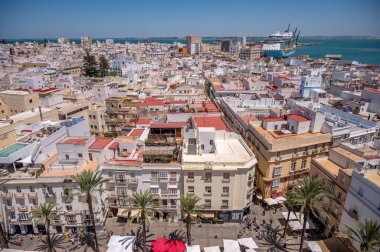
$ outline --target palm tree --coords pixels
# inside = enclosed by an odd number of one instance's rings
[[[202,208],[199,204],[199,203],[201,199],[199,197],[192,195],[181,196],[181,211],[184,218],[186,218],[186,219],[187,241],[190,246],[191,244],[191,224],[194,215],[198,215],[201,214],[201,210]]]
[[[149,224],[149,220],[148,216],[151,215],[154,219],[156,213],[160,214],[162,213],[156,209],[160,207],[159,206],[155,197],[150,191],[146,190],[144,191],[140,190],[139,192],[135,192],[130,199],[130,205],[129,209],[123,212],[129,212],[133,210],[138,211],[133,217],[132,215],[131,221],[135,220],[139,222],[141,220],[142,230],[142,243],[143,251],[146,252],[146,244],[147,240],[146,231],[146,220]]]
[[[57,252],[57,248],[61,249],[65,249],[64,243],[65,239],[63,236],[55,234],[53,234],[51,238],[45,240],[41,240],[42,244],[37,246],[38,247],[34,250],[36,251],[51,252],[49,251],[56,252]]]
[[[303,248],[304,237],[307,223],[309,216],[310,212],[316,214],[316,210],[321,210],[323,206],[327,204],[326,198],[328,198],[329,194],[327,189],[323,182],[318,181],[316,178],[310,178],[306,176],[301,180],[299,182],[299,186],[288,193],[288,203],[292,206],[296,207],[300,207],[300,212],[303,213],[303,225],[301,237],[300,247],[299,251],[301,252]]]
[[[91,224],[92,230],[94,234],[95,246],[95,251],[99,251],[98,241],[96,233],[96,228],[94,215],[93,208],[93,201],[97,199],[93,197],[94,192],[100,191],[100,188],[102,184],[108,181],[108,179],[101,178],[101,176],[100,172],[94,172],[85,170],[80,173],[74,176],[73,175],[73,180],[77,183],[79,184],[79,190],[82,194],[78,196],[84,197],[89,208],[89,211],[91,220]]]
[[[132,251],[135,252],[143,251],[143,243],[142,226],[139,226],[136,233],[132,229],[130,234],[127,234],[127,236],[118,241],[123,245],[125,244],[125,250],[129,250],[127,249],[131,246],[132,247]],[[146,238],[150,238],[155,235],[154,234],[150,234],[146,236]],[[151,243],[153,241],[151,240],[146,240],[147,243]]]
[[[360,252],[368,252],[370,248],[374,248],[380,245],[380,226],[377,221],[365,219],[365,223],[363,224],[357,220],[355,222],[357,228],[353,228],[345,224],[344,225],[348,231],[346,233],[340,232],[337,233],[337,237],[345,238],[360,244]]]
[[[286,204],[288,209],[288,213],[287,218],[285,223],[285,227],[284,228],[282,237],[285,237],[286,229],[289,222],[291,212],[293,211],[293,207],[289,202],[289,200],[288,201]],[[291,197],[291,195],[288,195],[287,194],[288,200],[289,198],[289,196]],[[292,201],[291,199],[290,202]]]
[[[48,203],[43,203],[38,207],[36,212],[34,215],[35,217],[40,218],[43,220],[45,225],[47,237],[46,236],[47,244],[47,250],[48,252],[52,252],[53,250],[53,246],[51,242],[50,231],[50,225],[52,218],[53,220],[57,213],[57,208],[56,204]]]

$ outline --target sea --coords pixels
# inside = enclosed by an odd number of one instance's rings
[[[335,54],[342,55],[343,60],[352,60],[363,64],[380,65],[380,39],[350,39],[300,39],[299,43],[319,43],[309,46],[305,46],[297,49],[295,54],[290,57],[296,57],[302,55],[308,55],[313,59],[323,58],[327,54]],[[123,43],[127,42],[131,43],[148,42],[155,42],[171,44],[175,42],[179,42],[185,44],[186,40],[182,38],[125,38],[125,39],[115,38],[114,43]],[[19,39],[17,40],[4,40],[8,43],[16,43],[31,42],[44,43],[44,39]],[[212,44],[218,42],[221,38],[210,39],[204,39],[202,43]],[[261,41],[263,38],[252,38],[247,40],[247,42],[254,42]],[[70,39],[71,42],[80,43],[80,39]],[[101,38],[99,39],[94,38],[93,41],[98,41],[103,42],[106,40]],[[51,43],[56,43],[58,39],[48,39]]]

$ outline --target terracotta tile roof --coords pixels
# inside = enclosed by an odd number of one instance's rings
[[[151,119],[147,119],[141,118],[137,120],[136,124],[140,124],[149,125],[151,121]]]
[[[110,144],[112,145],[109,146],[109,149],[116,149],[119,145],[119,143],[118,142],[114,142]]]
[[[291,115],[287,115],[287,118],[293,119],[293,120],[301,122],[308,121],[310,120],[302,116],[295,114],[289,114]]]
[[[216,131],[217,130],[224,130],[228,131],[228,129],[226,125],[220,116],[216,117],[194,117],[195,126],[198,128],[199,127],[214,127]]]
[[[94,142],[89,148],[90,149],[95,149],[100,150],[104,149],[107,145],[111,143],[113,139],[112,138],[102,137],[98,137]]]
[[[146,129],[135,129],[137,128],[133,129],[132,130],[128,135],[128,136],[137,137],[141,137],[141,136],[145,130]]]
[[[172,122],[168,123],[154,123],[150,125],[150,128],[183,128],[181,127],[187,126],[188,122]]]
[[[73,144],[82,145],[86,144],[86,143],[88,140],[88,138],[68,138],[64,140],[59,143],[66,144]]]

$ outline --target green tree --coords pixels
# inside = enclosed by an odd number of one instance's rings
[[[117,72],[116,71],[112,71],[108,74],[112,77],[116,77],[117,76]]]
[[[146,231],[146,222],[150,223],[148,216],[150,215],[154,218],[156,213],[160,214],[162,213],[156,209],[159,208],[156,197],[148,190],[143,191],[141,190],[138,192],[134,193],[130,200],[131,207],[127,210],[123,212],[127,213],[133,210],[138,211],[133,217],[132,215],[131,221],[135,220],[139,222],[141,220],[142,228],[142,243],[143,251],[146,251],[147,236]]]
[[[181,205],[181,209],[182,215],[186,220],[187,241],[190,246],[191,244],[191,224],[194,215],[198,215],[201,214],[202,207],[199,204],[199,203],[201,199],[199,197],[192,195],[185,195],[187,196],[182,196],[180,201]]]
[[[57,213],[57,208],[56,204],[46,203],[42,203],[37,209],[36,213],[34,215],[35,217],[40,218],[42,219],[45,225],[47,238],[46,236],[47,248],[47,252],[52,252],[53,250],[53,246],[51,241],[50,232],[50,225],[52,218],[53,220]]]
[[[307,223],[310,213],[316,214],[316,210],[321,210],[328,202],[327,200],[330,196],[324,183],[319,181],[315,178],[310,178],[306,176],[299,182],[299,186],[295,189],[289,191],[288,196],[288,204],[295,207],[299,207],[300,211],[303,215],[303,225],[301,237],[300,247],[299,251],[301,252],[303,248],[304,237]]]
[[[82,69],[82,73],[84,76],[93,77],[94,77],[98,75],[97,64],[95,57],[92,55],[90,53],[87,49],[86,52],[86,53],[83,59],[84,63]]]
[[[101,57],[100,55],[99,62],[99,69],[101,77],[103,77],[107,75],[108,73],[109,68],[109,64],[106,58],[102,55]]]
[[[360,244],[360,252],[366,252],[376,247],[380,246],[380,226],[377,221],[365,219],[365,223],[363,224],[357,220],[355,222],[356,226],[357,227],[353,228],[345,224],[344,225],[348,231],[345,233],[341,232],[337,232],[337,237],[345,238]]]
[[[73,176],[74,181],[79,184],[79,189],[75,189],[80,191],[79,197],[83,197],[88,205],[90,215],[92,231],[94,235],[95,247],[95,251],[99,252],[98,240],[97,240],[95,220],[94,216],[93,207],[93,200],[97,199],[93,197],[94,193],[99,192],[102,184],[109,180],[101,178],[100,172],[93,172],[85,170],[77,175]],[[73,195],[75,194],[70,194]]]

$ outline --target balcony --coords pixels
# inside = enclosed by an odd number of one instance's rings
[[[165,209],[177,209],[177,206],[175,205],[163,205],[162,208]]]
[[[70,211],[65,211],[64,214],[65,216],[69,216],[76,215],[76,212],[73,210],[68,210]]]
[[[228,209],[229,206],[227,205],[223,205],[222,204],[221,209]]]
[[[292,158],[297,158],[298,157],[298,153],[293,153],[292,156]]]
[[[177,198],[178,196],[178,194],[169,194],[168,197],[171,198]]]
[[[115,193],[109,193],[108,196],[109,199],[118,199],[118,195]]]
[[[117,193],[118,197],[124,197],[122,198],[128,197],[127,193],[125,192],[121,192],[123,193]]]
[[[282,159],[282,157],[280,156],[276,156],[275,159],[275,161],[281,161]]]
[[[152,182],[159,182],[159,178],[157,177],[151,177],[150,180]]]
[[[31,205],[31,211],[34,212],[38,210],[38,206],[34,205]]]
[[[19,212],[28,212],[28,208],[25,206],[19,206],[18,209]]]
[[[45,193],[45,198],[52,198],[56,197],[56,194],[53,192],[45,192],[44,195]]]
[[[119,178],[114,180],[117,182],[115,183],[120,184],[124,184],[128,181],[124,178]]]
[[[229,197],[229,192],[222,192],[221,195],[223,197]]]
[[[15,198],[18,199],[24,199],[24,194],[22,193],[15,193]]]
[[[3,198],[6,199],[11,199],[12,198],[12,194],[10,193],[3,193]]]
[[[204,196],[211,196],[213,194],[210,192],[204,192]]]
[[[12,223],[13,225],[18,224],[18,219],[16,218],[10,218],[9,220],[11,225]]]
[[[187,192],[187,195],[195,195],[195,193],[193,192]]]
[[[112,208],[118,208],[118,203],[108,203],[109,207]]]
[[[194,182],[194,178],[188,178],[187,177],[186,182]]]
[[[165,183],[169,181],[169,178],[159,178],[159,182],[161,183]]]
[[[77,224],[77,220],[67,220],[67,224],[70,225],[76,225]]]
[[[173,183],[178,182],[178,179],[175,177],[173,177],[169,179],[169,182],[175,182]]]
[[[63,193],[62,191],[61,195],[62,201],[65,203],[71,203],[73,201],[73,197],[70,195],[66,193]]]
[[[60,219],[53,219],[51,223],[51,224],[55,225],[59,225],[62,224],[62,223]]]
[[[203,208],[206,209],[211,209],[212,206],[210,205],[204,205]]]
[[[37,198],[37,193],[35,192],[29,192],[28,194],[28,198],[35,199]]]
[[[222,183],[229,183],[230,181],[229,177],[228,179],[222,179]]]
[[[138,179],[134,178],[130,178],[129,180],[128,178],[128,183],[131,184],[137,184],[138,183]]]
[[[13,206],[6,206],[7,211],[12,212],[16,211],[15,210],[15,207]]]
[[[354,209],[349,209],[348,214],[353,218],[356,220],[358,220],[359,216],[357,211]]]

